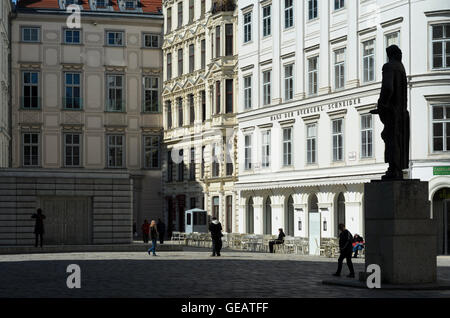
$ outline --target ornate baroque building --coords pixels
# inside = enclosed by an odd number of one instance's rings
[[[237,197],[233,186],[237,178],[237,170],[235,165],[237,161],[235,130],[236,125],[237,97],[236,90],[238,85],[237,80],[237,11],[234,1],[196,0],[163,0],[163,8],[165,33],[163,47],[164,63],[163,108],[164,141],[163,164],[163,174],[166,220],[171,230],[184,231],[184,211],[194,207],[206,209],[210,215],[217,216],[227,232],[237,232],[237,217],[234,211]]]

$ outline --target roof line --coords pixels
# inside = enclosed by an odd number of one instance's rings
[[[144,12],[137,14],[135,13],[117,12],[114,11],[102,12],[90,10],[80,10],[81,15],[100,16],[115,16],[130,17],[147,18],[151,17],[157,19],[163,19],[162,13],[150,13]],[[50,14],[69,15],[73,13],[63,10],[59,9],[25,8],[16,8],[16,13],[23,13],[27,14],[32,13]]]

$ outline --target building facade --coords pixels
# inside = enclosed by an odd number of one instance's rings
[[[10,16],[12,8],[12,3],[8,0],[1,0],[0,3],[0,83],[1,81],[0,88],[0,168],[10,167],[10,144],[11,140],[10,123]]]
[[[133,237],[133,224],[140,226],[145,218],[156,219],[162,216],[162,196],[160,147],[162,139],[162,110],[161,103],[162,73],[162,35],[163,21],[160,1],[149,0],[133,1],[88,1],[78,5],[78,1],[19,1],[12,22],[12,170],[0,172],[9,193],[3,192],[0,203],[10,223],[2,223],[1,244],[29,244],[33,237],[31,214],[40,206],[47,216],[47,244],[130,243]]]
[[[237,103],[237,41],[235,35],[238,31],[237,26],[237,11],[234,1],[190,0],[179,1],[165,0],[163,4],[165,32],[163,48],[164,62],[163,111],[164,140],[163,163],[163,174],[166,220],[170,231],[185,231],[185,210],[196,207],[207,210],[209,215],[218,216],[226,232],[237,232],[234,210],[237,200],[234,184],[237,179],[237,170],[235,166],[237,158],[236,139],[235,135]]]
[[[448,51],[450,44],[449,2],[436,0],[416,2],[396,0],[375,0],[347,1],[343,0],[273,1],[241,0],[239,4],[238,20],[239,82],[238,146],[239,159],[239,181],[235,184],[239,195],[239,233],[276,234],[282,227],[288,236],[303,237],[308,245],[310,254],[317,254],[321,245],[338,235],[337,224],[344,223],[351,232],[364,235],[364,184],[380,177],[388,169],[384,161],[384,144],[380,136],[383,126],[378,117],[369,113],[376,105],[380,90],[382,75],[382,66],[387,60],[385,48],[394,43],[403,50],[403,60],[408,78],[408,108],[411,119],[410,164],[407,176],[429,182],[429,196],[434,205],[430,215],[438,221],[439,252],[450,253],[450,206],[449,202],[450,130],[450,68]]]

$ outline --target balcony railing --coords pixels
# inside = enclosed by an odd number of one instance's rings
[[[81,97],[63,97],[63,109],[66,110],[82,110],[83,106]]]

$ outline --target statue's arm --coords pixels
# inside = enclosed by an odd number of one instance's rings
[[[382,74],[382,84],[380,96],[378,102],[378,108],[387,108],[388,103],[391,98],[393,94],[394,88],[394,75],[392,70],[389,64],[385,64],[383,67]]]

